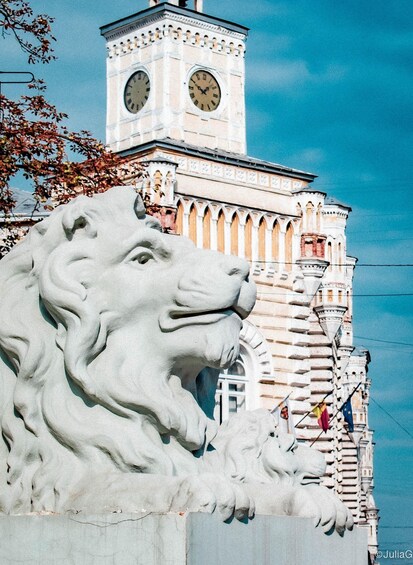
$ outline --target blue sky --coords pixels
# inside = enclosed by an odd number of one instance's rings
[[[206,13],[243,24],[251,28],[247,46],[247,100],[248,154],[319,174],[316,186],[353,207],[348,229],[348,253],[357,257],[360,264],[413,264],[413,202],[411,177],[413,138],[413,2],[409,0],[264,0],[203,0]],[[70,115],[71,128],[88,130],[104,140],[105,114],[105,47],[98,28],[102,25],[147,7],[147,0],[119,0],[112,2],[69,0],[32,0],[34,10],[56,16],[55,26],[57,62],[36,69],[36,74],[45,78],[49,86],[49,98]],[[413,358],[413,296],[363,297],[359,294],[413,294],[412,267],[359,267],[355,279],[355,326],[356,344],[367,346],[371,352],[372,397],[413,434],[411,371]],[[381,509],[381,541],[384,548],[401,549],[413,548],[413,529],[401,529],[413,525],[412,509],[413,474],[412,439],[372,402],[369,422],[376,432],[375,470],[377,503]],[[4,70],[26,70],[25,61],[10,39],[1,42]],[[8,86],[4,92],[16,96],[24,88]]]

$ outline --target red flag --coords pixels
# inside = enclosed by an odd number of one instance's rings
[[[324,401],[311,410],[316,415],[318,422],[319,425],[325,433],[329,428],[329,416],[327,408],[327,406]]]

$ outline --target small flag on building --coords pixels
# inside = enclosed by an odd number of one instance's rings
[[[349,433],[354,431],[354,426],[352,409],[351,400],[351,395],[346,401],[341,408],[341,411],[343,415],[345,421],[348,425],[348,429]]]
[[[312,411],[315,415],[317,417],[318,423],[321,428],[325,433],[329,428],[329,416],[327,408],[327,406],[324,401],[316,405],[317,406],[312,409]]]
[[[295,435],[295,430],[290,409],[288,397],[279,403],[277,407],[270,412],[277,418],[278,422],[278,427],[281,433],[287,433]]]

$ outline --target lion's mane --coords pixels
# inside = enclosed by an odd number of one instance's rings
[[[148,390],[147,382],[133,382],[135,396],[139,397],[139,407],[118,401],[117,394],[123,398],[130,396],[130,390],[103,389],[99,381],[90,374],[89,367],[107,347],[108,306],[88,298],[92,290],[88,286],[95,269],[94,251],[102,231],[111,230],[115,220],[113,211],[115,206],[119,217],[135,215],[137,230],[142,226],[158,229],[156,220],[146,217],[141,202],[132,189],[121,187],[91,198],[81,197],[69,204],[55,210],[49,218],[34,227],[26,239],[16,246],[0,263],[0,320],[0,425],[2,434],[0,442],[0,511],[9,513],[60,509],[65,507],[65,498],[88,467],[101,471],[147,472],[171,475],[175,473],[174,460],[165,453],[163,431],[174,430],[177,437],[187,427],[186,414],[204,416],[193,397],[171,387],[167,378],[154,378]]]
[[[303,484],[305,480],[314,480],[322,476],[326,470],[323,456],[317,451],[298,444],[292,435],[279,432],[276,420],[267,410],[259,409],[254,411],[237,413],[221,425],[211,445],[216,449],[208,454],[212,464],[219,467],[224,468],[226,474],[235,480],[246,483],[253,482],[289,486]]]

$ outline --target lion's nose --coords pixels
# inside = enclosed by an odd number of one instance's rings
[[[236,276],[243,280],[247,279],[250,271],[250,267],[247,261],[241,258],[232,255],[230,256],[224,256],[221,265],[225,273],[231,276]]]

